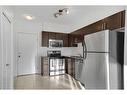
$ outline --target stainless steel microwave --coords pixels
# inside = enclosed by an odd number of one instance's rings
[[[59,40],[49,39],[49,47],[63,47],[63,40]]]

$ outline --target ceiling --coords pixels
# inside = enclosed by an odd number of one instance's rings
[[[99,16],[102,17],[103,17],[103,12],[105,16],[108,15],[112,14],[112,11],[109,10],[112,9],[112,10],[116,8],[116,11],[118,6],[117,7],[113,6],[50,6],[44,5],[42,6],[13,6],[15,18],[17,19],[26,20],[23,17],[24,14],[29,14],[35,17],[36,18],[32,21],[35,22],[45,23],[43,22],[52,23],[66,25],[71,26],[76,25],[77,27],[78,23],[83,22],[83,25],[88,24],[89,21],[89,23],[93,22],[95,20],[91,20],[91,22],[90,21],[90,19],[98,18],[99,20]],[[59,9],[63,9],[64,8],[68,8],[69,10],[69,14],[67,15],[61,16],[57,18],[54,18],[53,14],[59,10]],[[104,11],[104,10],[108,10],[105,12]]]
[[[29,14],[35,16],[36,19],[33,21],[42,22],[47,22],[59,24],[65,24],[65,25],[67,24],[72,25],[73,23],[77,23],[77,21],[82,20],[80,19],[86,16],[88,16],[86,15],[95,8],[92,6],[93,7],[89,6],[14,6],[15,17],[19,19],[25,19],[22,16],[25,14]],[[54,18],[53,14],[59,10],[59,9],[63,9],[64,8],[69,8],[69,14],[67,15],[61,16],[57,18]]]

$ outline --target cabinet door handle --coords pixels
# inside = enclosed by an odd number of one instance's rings
[[[104,26],[103,28],[105,31],[106,27],[106,23],[104,23]]]
[[[103,31],[104,28],[104,25],[102,23],[101,27]]]

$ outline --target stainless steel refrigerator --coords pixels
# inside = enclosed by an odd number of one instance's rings
[[[83,66],[81,72],[79,76],[80,76],[79,82],[80,81],[85,87],[85,89],[123,89],[123,64],[124,46],[124,32],[121,32],[122,29],[118,29],[120,30],[109,31],[109,30],[100,31],[95,33],[89,34],[84,37],[85,38],[83,46],[84,63],[80,65],[82,65]]]

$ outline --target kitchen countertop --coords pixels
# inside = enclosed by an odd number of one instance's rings
[[[15,83],[14,88],[17,89],[27,89],[25,90],[30,89],[45,89],[49,90],[48,89],[50,90],[55,89],[55,90],[60,89],[67,89],[65,90],[69,89],[67,90],[72,89],[85,89],[81,84],[80,82],[79,82],[69,75],[68,74],[56,76],[46,76],[36,75],[38,74],[34,75],[34,74],[32,75],[18,76],[15,81]]]
[[[62,56],[60,57],[67,58],[72,58],[81,57],[79,56]],[[50,58],[48,56],[40,56],[43,57]],[[59,57],[58,56],[58,58],[59,58]]]
[[[43,57],[46,58],[62,58],[60,59],[64,58],[68,58],[79,59],[79,60],[82,59],[83,60],[85,58],[78,56],[65,56],[57,57],[53,57],[41,56],[43,59]]]

